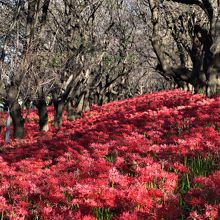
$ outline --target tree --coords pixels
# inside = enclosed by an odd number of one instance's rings
[[[0,5],[1,20],[0,24],[1,60],[1,73],[0,98],[5,100],[8,104],[13,121],[15,137],[24,137],[24,120],[22,112],[22,107],[31,103],[37,108],[39,117],[39,127],[41,131],[48,131],[47,99],[49,98],[55,109],[54,118],[54,125],[59,128],[62,123],[62,116],[66,107],[68,111],[68,118],[73,119],[80,116],[82,112],[89,109],[92,104],[100,105],[113,100],[121,99],[169,87],[169,82],[156,73],[155,63],[156,57],[152,49],[149,39],[152,28],[149,21],[150,13],[145,18],[143,10],[146,5],[142,1],[126,0],[84,0],[80,1],[66,0],[29,0],[7,1],[1,0]],[[12,25],[3,25],[8,23]],[[156,85],[154,89],[152,85]]]
[[[25,75],[24,68],[25,65],[20,58],[21,54],[21,46],[19,40],[20,34],[19,30],[21,23],[18,21],[19,13],[22,7],[22,2],[15,3],[11,1],[6,3],[4,2],[0,2],[2,20],[1,24],[4,24],[6,20],[11,25],[9,26],[2,25],[1,28],[2,36],[1,41],[2,45],[1,50],[1,81],[2,87],[1,94],[10,110],[10,114],[11,114],[14,131],[14,136],[17,138],[22,138],[24,135],[24,119],[23,119],[21,107],[18,101],[20,93],[20,88],[21,82]]]
[[[204,90],[208,96],[219,92],[220,88],[220,76],[219,61],[220,23],[219,17],[220,11],[219,1],[200,0],[181,0],[165,1],[149,0],[149,6],[151,10],[153,30],[152,37],[152,44],[159,63],[158,65],[161,72],[165,77],[173,77],[176,82],[185,82],[190,84],[194,87],[195,93]],[[165,32],[165,26],[169,31]],[[199,19],[203,16],[204,14],[204,19]],[[171,50],[172,47],[176,49]]]
[[[18,101],[26,102],[26,100],[39,100],[38,107],[40,119],[40,129],[43,130],[47,129],[42,119],[47,120],[47,115],[46,110],[42,111],[39,107],[44,105],[39,105],[42,101],[42,95],[39,99],[39,91],[44,90],[38,88],[48,83],[42,81],[42,67],[39,68],[39,63],[42,53],[45,52],[42,37],[43,30],[46,23],[47,14],[50,1],[46,0],[40,1],[21,1],[16,1],[7,2],[1,1],[1,14],[3,14],[2,19],[2,23],[11,23],[10,27],[1,26],[3,40],[2,38],[1,65],[3,90],[2,94],[9,108],[12,119],[14,131],[14,138],[22,138],[24,135],[24,120],[21,107]],[[38,94],[33,94],[33,91]],[[41,54],[39,51],[41,47]],[[41,80],[41,85],[39,83]],[[37,68],[38,72],[36,73]]]

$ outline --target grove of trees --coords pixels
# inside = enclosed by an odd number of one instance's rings
[[[24,125],[23,108],[29,108],[32,104],[37,108],[39,117],[39,127],[41,131],[48,131],[49,127],[48,120],[47,106],[52,103],[55,109],[54,118],[54,125],[59,128],[62,123],[62,116],[65,109],[68,113],[68,119],[72,120],[80,116],[82,112],[89,109],[92,104],[101,105],[113,100],[121,99],[169,88],[180,87],[211,96],[220,92],[220,0],[0,0],[0,99],[10,111],[13,124],[15,138],[22,138],[24,134]]]

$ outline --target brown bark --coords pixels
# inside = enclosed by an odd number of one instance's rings
[[[24,119],[22,115],[22,112],[21,107],[17,101],[15,101],[15,102],[11,104],[10,113],[12,120],[14,134],[14,138],[23,138],[24,136]]]
[[[65,106],[65,104],[64,100],[57,100],[53,102],[54,106],[54,125],[55,127],[60,128],[62,124],[62,118]]]
[[[26,23],[27,21],[26,32],[27,36],[26,41],[25,49],[28,49],[30,46],[34,36],[34,31],[35,19],[35,15],[36,9],[35,9],[37,2],[36,0],[30,0],[28,3],[28,7],[27,18]]]
[[[66,109],[67,111],[67,119],[70,121],[74,120],[75,118],[74,112],[74,108],[72,102],[69,100],[67,103]]]
[[[198,23],[193,27],[194,31],[192,39],[192,48],[189,48],[188,52],[190,56],[193,66],[192,71],[181,64],[180,66],[173,67],[170,63],[166,56],[166,51],[164,47],[163,42],[161,38],[161,34],[159,18],[160,15],[158,1],[156,0],[149,0],[149,5],[151,10],[152,16],[153,29],[152,40],[152,45],[159,62],[161,72],[165,77],[168,76],[173,77],[176,82],[181,80],[188,83],[192,84],[195,92],[199,92],[206,93],[208,95],[219,93],[220,83],[220,72],[218,66],[220,61],[219,57],[220,51],[220,8],[219,1],[214,1],[204,0],[200,1],[196,0],[172,0],[173,2],[177,2],[189,5],[196,5],[200,7],[206,14],[211,28],[206,29]],[[175,23],[175,20],[171,21]]]
[[[24,119],[22,114],[22,110],[20,105],[18,102],[18,88],[13,84],[14,85],[10,85],[6,90],[7,90],[7,103],[9,107],[10,113],[12,120],[14,134],[14,138],[23,138],[24,136]]]
[[[162,71],[167,72],[168,70],[168,66],[167,59],[165,59],[164,52],[162,46],[162,41],[160,36],[159,23],[159,15],[158,4],[157,0],[149,0],[149,5],[151,10],[152,16],[153,29],[152,38],[152,45],[153,47],[159,62],[161,64],[162,70]]]
[[[152,38],[152,45],[154,49],[154,51],[158,59],[161,72],[161,73],[166,79],[174,78],[174,80],[182,80],[188,82],[190,82],[192,77],[192,72],[183,66],[179,66],[173,67],[173,66],[169,61],[165,55],[168,52],[166,52],[162,42],[160,31],[158,2],[157,0],[149,0],[149,5],[151,10],[152,16],[153,29]]]
[[[43,99],[42,99],[38,101],[36,107],[37,105],[39,120],[39,125],[40,131],[47,132],[49,130],[48,115],[46,101]]]
[[[214,95],[215,94],[219,94],[220,92],[220,52],[219,54],[215,54],[212,60],[212,62],[209,68],[208,77],[208,82],[207,95],[210,96]]]
[[[206,94],[209,96],[220,93],[220,34],[220,18],[219,20],[220,12],[220,2],[216,0],[217,1],[204,0],[200,1],[196,0],[172,0],[172,1],[186,4],[191,5],[198,5],[206,14],[209,21],[210,28],[207,30],[203,29],[203,27],[199,27],[200,29],[199,31],[201,35],[203,48],[201,48],[200,54],[203,54],[204,54],[204,58],[200,55],[200,60],[196,60],[193,65],[194,65],[193,76],[193,80],[196,92],[201,88],[204,88],[206,85]],[[195,58],[199,59],[199,56],[196,54]],[[204,86],[204,77],[206,81]]]

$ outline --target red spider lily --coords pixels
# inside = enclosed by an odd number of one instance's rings
[[[25,127],[27,131],[25,139],[21,140],[12,140],[9,145],[4,145],[4,136],[0,139],[1,148],[0,155],[0,212],[5,219],[25,219],[38,218],[51,220],[58,219],[96,219],[98,214],[103,216],[99,218],[105,219],[105,215],[113,216],[112,219],[132,220],[139,219],[200,219],[219,219],[220,189],[219,169],[220,141],[219,129],[220,125],[220,98],[216,97],[211,99],[179,90],[171,90],[146,95],[109,103],[102,106],[93,106],[91,110],[84,113],[81,119],[70,122],[64,117],[63,125],[58,131],[51,125],[48,133],[38,132],[37,117],[36,110],[30,111],[27,116]],[[193,162],[198,155],[204,160],[212,161],[204,166],[199,163],[197,168]],[[206,175],[200,176],[196,173],[198,169],[207,169]],[[49,120],[52,120],[53,108],[49,108]],[[187,187],[182,183],[186,176]],[[1,129],[4,135],[5,129]]]

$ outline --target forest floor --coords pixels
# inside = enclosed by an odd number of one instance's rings
[[[168,90],[119,101],[115,101],[101,106],[92,106],[91,110],[83,113],[82,118],[72,121],[67,121],[65,115],[62,127],[58,130],[52,126],[53,116],[53,109],[49,107],[50,130],[46,133],[38,132],[38,117],[35,110],[23,113],[26,119],[25,128],[26,134],[24,140],[11,140],[9,144],[4,144],[4,129],[0,141],[0,219],[66,220],[71,219],[94,220],[120,220],[163,219],[167,220],[186,219],[220,219],[220,97],[208,98],[201,95],[193,95],[188,92],[180,90]]]

